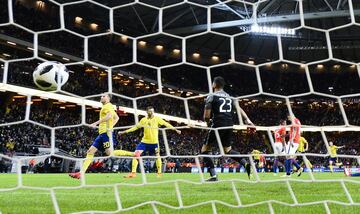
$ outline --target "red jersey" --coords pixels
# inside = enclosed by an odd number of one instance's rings
[[[286,127],[282,126],[276,129],[274,134],[275,142],[276,143],[282,143],[283,141],[283,137],[285,136],[286,132]]]
[[[294,118],[292,122],[292,125],[290,127],[290,141],[293,135],[293,131],[295,135],[293,142],[294,143],[299,143],[300,141],[300,132],[301,124],[299,120],[300,119]]]

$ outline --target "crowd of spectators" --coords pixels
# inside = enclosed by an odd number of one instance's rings
[[[10,156],[22,154],[25,155],[35,155],[39,154],[39,148],[50,148],[51,137],[50,130],[27,122],[9,126],[7,125],[0,127],[0,149],[1,153]],[[55,146],[58,152],[75,157],[84,157],[89,146],[97,135],[97,130],[85,126],[80,127],[62,128],[55,130]],[[199,155],[201,146],[205,138],[208,131],[198,128],[183,128],[181,136],[170,130],[166,131],[167,142],[170,154],[177,156],[186,156]],[[266,154],[271,154],[273,151],[269,137],[267,132],[259,131],[254,134],[249,134],[243,130],[234,130],[234,149],[240,151],[241,154],[249,154],[252,150],[256,149]],[[339,150],[338,154],[359,155],[360,148],[356,141],[359,137],[359,132],[326,132],[327,140],[332,141],[338,146],[345,145],[345,148]],[[318,154],[326,154],[328,150],[325,145],[324,140],[320,132],[304,132],[303,136],[308,140],[310,144],[308,152]],[[142,131],[137,132],[120,136],[116,135],[118,143],[114,148],[132,151],[141,140]],[[327,166],[327,158],[308,156],[315,167]],[[133,115],[128,115],[120,116],[120,122],[119,126],[126,126],[134,124]],[[171,163],[180,162],[181,165],[194,162],[194,158],[173,158],[169,157],[166,161]],[[217,166],[222,166],[235,163],[231,159],[227,158],[220,158],[216,160]],[[98,111],[92,110],[92,114],[87,114],[86,121],[88,123],[94,122],[98,117]],[[8,119],[1,122],[13,121],[17,120],[11,118],[16,117],[17,111],[11,111],[7,113],[1,113]],[[161,151],[161,155],[167,155],[162,132],[160,132],[159,141]],[[341,161],[356,165],[355,159],[346,158],[342,158]],[[37,111],[36,114],[40,114],[35,118],[46,118],[46,112]],[[77,115],[75,108],[69,108],[66,113]],[[213,154],[220,154],[218,146],[214,146]],[[272,159],[268,157],[268,163],[271,164]],[[65,116],[67,121],[73,117]],[[125,166],[119,166],[123,171]],[[172,125],[184,125],[175,123]],[[150,159],[149,165],[153,164]],[[102,152],[98,155],[104,155]],[[123,163],[129,164],[129,161]],[[67,124],[72,124],[68,121]]]
[[[53,100],[47,100],[43,99],[42,101],[38,102],[33,102],[32,107],[31,105],[30,119],[39,123],[53,127],[58,126],[72,125],[76,125],[81,123],[81,106],[75,105],[74,104],[68,105],[68,109],[62,108],[60,104],[53,104],[58,103]],[[66,107],[66,103],[61,103],[61,105]]]
[[[304,97],[291,98],[290,101],[292,109],[296,116],[306,125],[314,125],[318,126],[331,125],[342,125],[345,123],[341,109],[336,99],[319,96],[308,96]],[[284,118],[288,110],[284,99],[267,96],[254,96],[246,99],[240,99],[239,105],[247,112],[256,125],[277,125],[280,118]],[[99,94],[108,90],[108,77],[106,71],[99,71],[93,68],[80,65],[81,66],[68,66],[71,71],[69,80],[62,90],[81,96],[87,96],[93,94]],[[117,79],[113,79],[113,91],[120,94],[131,97],[135,97],[157,93],[158,85],[152,82],[140,81],[134,79],[129,76],[122,76]],[[157,112],[163,113],[174,116],[186,117],[185,106],[182,100],[160,95],[144,98],[136,100],[138,109],[144,109],[149,105],[155,106]],[[32,81],[28,81],[31,75],[31,72],[37,64],[38,60],[33,60],[25,62],[11,63],[9,67],[8,79],[8,83],[29,87],[34,87]],[[359,105],[359,98],[348,99],[350,98],[342,99],[349,122],[353,125],[358,125],[360,122],[356,112]],[[242,95],[242,89],[248,93],[256,93],[257,82],[246,81],[254,88],[237,85],[235,78],[231,78],[226,89],[233,96]],[[198,120],[202,120],[203,106],[205,97],[188,100],[189,111],[191,119]],[[175,80],[170,83],[174,84],[174,88],[163,88],[163,92],[172,95],[182,97],[188,97],[197,93],[188,94],[184,88],[177,86]],[[119,103],[113,103],[118,105],[123,104],[127,107],[133,107],[132,101],[125,99],[118,99]],[[179,75],[179,79],[184,78]],[[172,74],[176,76],[176,72]],[[352,81],[359,81],[355,79]]]
[[[33,97],[32,100],[29,119],[36,122],[53,127],[75,125],[81,124],[81,106],[78,105]],[[344,125],[341,113],[332,113],[339,111],[334,104],[329,101],[325,102],[301,101],[298,100],[293,103],[293,110],[302,123],[306,125]],[[22,123],[17,125],[1,127],[3,141],[3,148],[9,147],[10,143],[19,141],[17,147],[10,146],[14,152],[26,152],[26,148],[23,144],[36,145],[48,145],[50,135],[45,133],[49,133],[48,129],[29,123]],[[255,100],[248,99],[240,101],[240,106],[247,112],[254,124],[261,126],[274,126],[278,124],[279,119],[285,119],[287,111],[285,103],[279,103],[274,100],[270,101],[262,98]],[[87,149],[96,135],[96,131],[84,126],[79,127],[56,129],[56,142],[57,148],[61,149],[72,155],[80,157],[84,155]],[[177,155],[194,155],[199,153],[198,149],[201,147],[201,142],[205,137],[206,131],[198,129],[184,129],[183,134],[179,136],[171,132],[168,132],[168,141],[172,154]],[[27,97],[8,92],[3,92],[0,94],[1,102],[1,113],[0,123],[6,123],[25,120],[26,98]],[[145,99],[140,99],[137,104],[139,109],[143,109],[148,105],[154,105],[157,112],[164,114],[184,117],[184,114],[177,113],[182,109],[183,101],[162,96],[158,99],[151,100]],[[248,153],[247,147],[254,148],[260,142],[267,146],[266,152],[271,152],[270,144],[266,134],[256,135],[250,138],[241,134],[240,130],[236,135],[237,137],[235,141],[248,146],[240,146],[239,149],[242,153]],[[120,116],[120,120],[116,127],[127,127],[135,124],[134,115],[118,110]],[[353,99],[351,100],[346,100],[346,104],[352,103],[353,107],[345,108],[348,117],[351,124],[358,121],[356,104],[357,100]],[[125,139],[119,139],[120,142],[127,142],[119,144],[123,148],[133,150],[135,145],[140,141],[138,133],[133,137],[127,135]],[[97,120],[99,115],[99,109],[87,107],[86,112],[85,122],[89,124]],[[199,116],[191,119],[201,119],[200,114],[203,110],[203,100],[196,101],[197,106],[191,104],[190,113],[194,108],[199,112]],[[324,142],[321,137],[315,138],[310,135],[309,136],[313,142]],[[25,134],[27,135],[21,135],[22,130],[32,130]],[[11,129],[15,130],[17,134],[11,136]],[[326,153],[323,148],[313,152],[319,152]],[[28,139],[25,144],[23,139]],[[238,119],[235,113],[234,118]],[[244,141],[246,138],[251,140]],[[28,142],[32,140],[34,143]]]
[[[23,123],[9,126],[0,126],[0,153],[5,154],[11,157],[11,156],[19,154],[31,155],[34,154],[34,155],[39,154],[39,147],[46,147],[46,148],[50,147],[50,130],[41,127],[30,123]]]

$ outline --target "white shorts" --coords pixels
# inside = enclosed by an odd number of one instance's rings
[[[275,144],[274,142],[274,147],[275,151],[274,149],[274,154],[281,154],[285,153],[281,150],[283,150],[283,146],[282,143],[276,142]]]
[[[290,155],[294,155],[296,152],[298,148],[299,144],[297,143],[293,143],[293,147],[292,148],[290,144],[289,141],[286,145],[285,153]]]

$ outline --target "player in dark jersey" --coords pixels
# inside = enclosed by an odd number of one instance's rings
[[[207,123],[209,127],[213,128],[226,127],[232,127],[234,123],[233,119],[235,107],[233,99],[226,93],[223,89],[225,85],[225,80],[221,77],[215,77],[213,83],[214,93],[208,96],[206,100],[204,114],[204,119]],[[233,141],[233,128],[227,129],[219,129],[218,131],[225,154],[234,155],[238,155],[241,154],[237,151],[233,150],[231,146]],[[207,155],[211,153],[212,147],[218,145],[216,136],[215,131],[209,129],[209,131],[201,150],[201,154]],[[211,177],[206,181],[218,181],[213,161],[210,157],[204,157],[204,165],[208,167]],[[244,166],[246,170],[250,179],[250,165],[244,158],[236,157],[230,157]],[[240,111],[247,124],[253,125],[253,124],[248,117],[244,111],[240,107]]]

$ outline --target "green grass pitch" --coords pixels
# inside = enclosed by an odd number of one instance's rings
[[[294,202],[288,189],[287,183],[281,178],[268,173],[259,173],[259,179],[266,181],[277,179],[282,181],[267,183],[248,183],[231,180],[238,179],[247,180],[245,173],[231,174],[218,174],[221,181],[217,183],[195,184],[179,181],[177,186],[181,195],[176,195],[176,186],[174,180],[182,180],[200,182],[200,174],[164,174],[163,178],[158,178],[153,174],[146,174],[148,185],[142,186],[130,186],[126,184],[141,184],[143,180],[140,173],[136,179],[125,179],[122,174],[86,174],[86,185],[101,185],[96,187],[88,187],[73,189],[65,189],[61,187],[75,187],[80,185],[80,181],[69,178],[67,174],[26,174],[22,176],[23,185],[27,187],[58,187],[53,190],[61,213],[81,212],[93,210],[100,211],[116,211],[118,207],[116,201],[114,183],[119,184],[117,188],[122,208],[128,208],[149,201],[158,201],[175,207],[179,206],[179,196],[184,207],[211,200],[221,201],[235,206],[239,205],[234,192],[234,187],[243,207],[237,208],[228,207],[220,203],[202,205],[190,208],[180,209],[169,208],[156,204],[155,209],[160,213],[212,213],[214,208],[219,213],[270,213],[269,204],[261,204],[250,207],[245,206],[268,200],[275,200],[286,203],[293,204]],[[329,179],[340,180],[335,182],[306,182],[290,181],[290,186],[294,192],[298,203],[304,203],[329,200],[349,203],[349,199],[339,181],[345,179],[345,185],[355,203],[360,203],[360,184],[351,181],[360,181],[360,178],[347,178],[341,173],[314,173],[315,179],[321,181]],[[6,191],[0,191],[0,213],[55,213],[50,190],[21,188],[16,190]],[[273,202],[271,207],[275,213],[317,213],[326,213],[325,204],[320,204],[297,207],[288,206]],[[360,206],[347,206],[329,202],[328,207],[331,213],[360,213]],[[0,174],[0,189],[16,187],[17,183],[17,174]],[[151,204],[146,205],[120,213],[154,213],[154,208]],[[305,173],[299,178],[303,180],[310,180],[309,174]],[[296,175],[292,177],[297,180]]]

